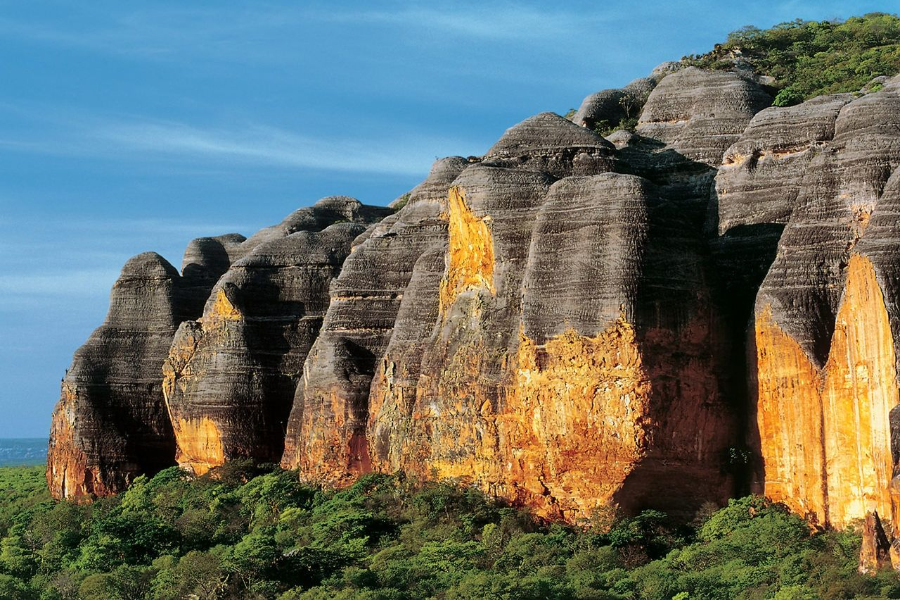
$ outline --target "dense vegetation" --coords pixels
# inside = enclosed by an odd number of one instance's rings
[[[706,68],[731,70],[736,63],[751,67],[758,74],[774,78],[773,86],[778,92],[774,103],[781,106],[793,104],[824,94],[859,91],[876,77],[900,74],[900,20],[897,16],[883,13],[872,13],[861,17],[855,17],[842,21],[812,21],[794,20],[763,30],[750,26],[731,33],[725,43],[716,46],[714,50],[704,55],[685,57],[684,62]]]
[[[841,21],[804,21],[799,19],[779,24],[764,30],[751,25],[728,34],[727,40],[706,54],[685,56],[681,64],[716,70],[750,70],[763,80],[775,95],[774,106],[789,106],[820,95],[845,92],[878,91],[882,85],[873,79],[900,73],[900,16],[883,13],[873,13]],[[604,137],[619,129],[634,130],[637,124],[636,113],[646,99],[627,96],[622,100],[631,105],[630,110],[613,121],[600,121],[592,127]],[[570,119],[576,112],[573,107],[565,116]]]
[[[534,599],[728,598],[765,599],[900,598],[900,577],[888,571],[873,577],[855,574],[859,540],[853,533],[811,533],[806,523],[780,506],[749,496],[687,525],[671,523],[662,512],[648,511],[628,519],[601,512],[579,528],[545,523],[488,498],[473,489],[446,483],[420,483],[401,476],[369,475],[342,491],[325,491],[301,485],[295,473],[240,464],[224,467],[213,477],[193,478],[173,467],[152,478],[139,478],[125,494],[90,504],[56,503],[47,498],[41,468],[0,468],[0,599],[101,599],[260,598],[301,599],[350,598],[382,599],[463,598]]]

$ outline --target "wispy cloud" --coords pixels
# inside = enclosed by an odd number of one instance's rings
[[[108,269],[88,269],[34,274],[0,274],[0,292],[4,297],[13,296],[36,296],[95,297],[108,295],[111,283],[118,277],[120,271]]]
[[[369,28],[383,26],[402,29],[408,33],[439,34],[452,38],[510,41],[520,39],[531,43],[568,36],[584,31],[596,31],[599,25],[611,22],[629,13],[627,9],[611,5],[597,11],[589,2],[564,7],[530,6],[522,3],[502,2],[486,4],[479,2],[411,6],[401,2],[359,5],[356,10],[335,10],[333,6],[314,3],[292,6],[260,3],[202,8],[158,4],[151,7],[132,8],[117,6],[115,11],[83,6],[79,11],[89,31],[51,26],[44,22],[7,17],[0,18],[0,36],[41,43],[150,58],[175,58],[184,51],[231,59],[238,56],[251,60],[279,59],[279,53],[264,50],[277,36],[287,42],[299,30],[327,23],[356,24]],[[281,55],[280,60],[290,60],[290,56]]]
[[[434,149],[448,145],[448,140],[417,136],[389,140],[325,139],[302,135],[265,125],[249,125],[243,128],[202,128],[174,122],[137,122],[133,123],[115,123],[97,128],[91,135],[101,144],[108,144],[111,150],[141,152],[172,156],[190,157],[199,160],[236,161],[275,166],[334,171],[413,175],[428,172]],[[470,145],[457,140],[454,145],[458,147]]]
[[[615,21],[628,11],[612,6],[607,6],[602,10],[585,11],[576,6],[565,7],[529,6],[518,3],[501,2],[497,3],[469,3],[462,7],[457,4],[422,6],[405,6],[397,8],[382,8],[340,13],[322,11],[314,14],[321,20],[364,23],[386,23],[400,26],[407,30],[442,34],[450,38],[473,38],[496,41],[526,40],[533,43],[565,36],[569,38],[579,32],[590,30],[596,32],[599,25]]]
[[[99,158],[120,161],[136,156],[176,161],[179,167],[189,163],[199,166],[223,166],[248,165],[287,169],[307,169],[320,171],[398,175],[426,175],[435,156],[447,154],[447,150],[461,154],[475,154],[484,151],[484,142],[444,136],[406,132],[375,131],[359,137],[306,135],[282,128],[254,122],[231,126],[212,125],[198,126],[176,121],[117,116],[111,117],[77,114],[62,117],[59,108],[53,116],[27,115],[35,121],[25,137],[12,132],[0,137],[0,151],[84,158]],[[14,114],[26,115],[20,110],[12,110]]]

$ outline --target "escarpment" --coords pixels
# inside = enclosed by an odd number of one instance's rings
[[[201,464],[221,464],[202,455],[222,452],[222,443],[208,443],[203,452],[187,453],[182,450],[220,436],[215,414],[197,416],[204,437],[182,423],[193,423],[192,403],[201,405],[206,393],[241,402],[245,400],[235,388],[244,383],[229,371],[237,366],[249,373],[261,365],[226,360],[233,354],[248,354],[246,344],[265,345],[266,382],[299,371],[303,352],[315,336],[318,316],[324,311],[329,280],[338,271],[354,236],[392,210],[365,206],[350,198],[332,197],[294,213],[277,226],[267,228],[248,239],[236,234],[193,240],[186,250],[181,274],[158,254],[146,253],[129,260],[113,288],[107,320],[77,352],[63,382],[61,398],[53,413],[47,476],[53,496],[74,498],[100,496],[120,491],[137,475],[158,471],[188,457],[201,454]],[[224,348],[215,348],[210,339],[202,340],[203,327],[192,320],[212,312],[206,323],[237,322],[239,314],[227,296],[248,286],[252,296],[245,307],[253,320],[267,322],[261,327],[232,325],[224,337]],[[281,432],[260,452],[251,429],[241,429],[248,436],[234,455],[278,459],[282,447],[284,414],[280,416]],[[261,400],[263,387],[253,388],[259,402],[279,414],[288,412],[294,385],[287,384],[287,400],[266,402]],[[167,397],[189,388],[192,395],[179,394],[173,411]],[[213,289],[234,263],[237,270]],[[269,414],[253,422],[270,424]],[[223,372],[228,382],[214,381]],[[253,258],[239,259],[259,248]],[[321,232],[321,239],[305,237]],[[244,427],[237,420],[231,426]]]
[[[742,140],[728,151],[717,181],[720,229],[776,223],[784,226],[772,263],[756,296],[750,343],[751,378],[758,447],[762,459],[756,474],[755,489],[787,504],[819,524],[842,527],[872,511],[897,526],[890,489],[896,459],[891,454],[891,410],[898,405],[895,304],[898,239],[895,234],[895,175],[900,158],[897,136],[900,101],[896,86],[889,85],[882,91],[857,98],[846,95],[820,98],[789,109],[768,109],[756,117]]]
[[[772,97],[744,73],[666,68],[624,87],[589,96],[571,121],[543,112],[509,129],[482,157],[440,159],[422,183],[388,208],[368,207],[345,197],[331,197],[249,237],[198,238],[188,246],[181,275],[156,254],[133,258],[114,289],[109,318],[76,355],[53,419],[48,478],[55,496],[93,496],[117,492],[135,477],[176,463],[199,474],[236,457],[279,463],[308,481],[341,486],[368,472],[401,470],[420,478],[455,478],[547,516],[575,522],[611,504],[631,512],[652,506],[690,517],[704,501],[719,502],[749,488],[783,502],[821,526],[843,527],[866,517],[890,539],[900,538],[900,434],[898,366],[900,255],[900,96],[896,79],[875,93],[826,95],[789,108],[771,107]],[[601,138],[598,125],[632,120],[636,126]],[[900,541],[891,556],[900,565]]]

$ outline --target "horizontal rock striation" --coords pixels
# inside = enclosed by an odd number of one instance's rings
[[[176,463],[176,439],[182,430],[180,420],[172,421],[164,396],[163,365],[172,370],[169,351],[180,325],[191,334],[179,335],[179,346],[188,345],[188,338],[198,340],[203,329],[190,320],[200,318],[206,305],[223,307],[218,289],[230,289],[234,282],[226,282],[211,295],[215,285],[234,263],[264,243],[272,247],[295,232],[319,231],[337,222],[352,221],[369,224],[393,211],[378,207],[367,207],[347,197],[333,197],[291,214],[286,220],[247,239],[237,234],[192,240],[185,252],[181,275],[161,256],[147,252],[128,261],[112,291],[109,315],[106,321],[77,352],[63,382],[61,398],[53,414],[48,463],[48,484],[54,497],[88,498],[119,492],[139,474],[151,474]],[[264,288],[270,294],[260,306],[250,300],[251,311],[277,313],[278,299],[298,282],[269,280],[269,275],[280,267],[293,267],[278,259],[277,252],[257,253],[256,293]],[[342,234],[322,236],[323,248],[314,247],[311,252],[331,263],[331,272],[339,269],[353,238],[365,230],[364,225],[336,224]],[[313,311],[325,312],[329,279],[315,281]],[[297,344],[308,348],[315,336],[315,318],[305,321],[311,325],[293,336],[308,339]],[[280,458],[284,427],[269,445],[275,448],[266,455],[271,461]],[[245,447],[250,456],[258,440],[249,428]],[[201,429],[211,433],[215,420],[203,414]],[[294,390],[291,382],[281,410],[286,414]],[[294,371],[299,371],[303,359],[294,357]],[[217,453],[219,445],[209,444],[209,453]],[[259,343],[256,330],[250,335],[252,343]],[[246,339],[232,345],[244,346]],[[264,354],[278,354],[273,348]]]
[[[844,95],[820,98],[789,109],[770,108],[756,117],[742,139],[728,151],[717,181],[720,230],[764,223],[781,223],[784,227],[775,256],[755,300],[751,381],[755,395],[756,446],[762,457],[755,489],[783,502],[822,525],[842,527],[874,510],[888,522],[896,522],[890,491],[895,461],[891,454],[890,412],[898,403],[895,325],[889,315],[895,312],[897,237],[894,232],[892,175],[900,162],[897,134],[900,99],[892,87],[860,98]]]
[[[447,223],[441,219],[441,199],[445,197],[450,184],[469,164],[464,158],[452,157],[436,161],[428,178],[411,192],[405,207],[401,211],[370,229],[345,263],[341,274],[331,286],[331,300],[320,334],[310,353],[301,382],[297,387],[289,422],[282,465],[315,473],[316,479],[337,483],[371,468],[366,431],[369,387],[376,368],[377,357],[381,356],[390,342],[396,324],[405,323],[411,328],[434,323],[426,316],[434,309],[430,303],[405,300],[407,288],[429,287],[428,268],[443,270],[442,260],[447,237]],[[426,332],[413,329],[404,350],[415,356],[415,345],[423,342]]]
[[[177,463],[200,475],[232,458],[249,458],[278,463],[284,450],[284,438],[293,396],[306,356],[319,331],[328,302],[330,282],[338,275],[356,237],[364,232],[368,224],[391,211],[368,208],[352,198],[336,197],[322,200],[310,208],[296,211],[278,226],[264,230],[242,244],[251,246],[216,283],[199,321],[186,321],[177,331],[163,369],[163,390],[177,441]]]
[[[648,77],[635,79],[624,87],[620,89],[607,89],[590,95],[585,98],[571,119],[576,124],[591,129],[617,124],[626,119],[636,118],[639,114],[650,93],[662,78],[665,73],[658,73]]]
[[[76,354],[54,417],[47,478],[56,497],[114,494],[136,476],[176,463],[199,474],[236,457],[279,462],[308,481],[342,486],[365,472],[402,470],[420,478],[456,478],[547,516],[576,522],[611,504],[632,512],[652,506],[690,517],[704,501],[722,502],[748,486],[786,504],[821,526],[843,527],[865,517],[870,537],[865,563],[900,562],[900,394],[898,379],[900,252],[900,79],[887,80],[879,92],[825,96],[788,108],[770,107],[772,96],[745,74],[666,66],[624,88],[590,95],[571,121],[543,112],[507,130],[483,157],[439,159],[425,181],[385,210],[344,197],[327,198],[246,239],[235,234],[194,240],[186,252],[181,275],[156,254],[141,255],[129,262],[114,290],[108,320]],[[602,138],[591,127],[637,116],[637,128]]]
[[[61,398],[53,413],[47,475],[50,490],[57,497],[77,498],[113,493],[122,489],[140,473],[157,471],[174,464],[175,440],[162,397],[160,370],[181,315],[182,280],[175,268],[154,252],[133,257],[125,266],[111,293],[109,313],[105,322],[76,353],[63,382]]]

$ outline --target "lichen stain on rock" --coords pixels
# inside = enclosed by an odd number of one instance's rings
[[[507,395],[503,412],[498,418],[508,485],[527,491],[525,502],[540,514],[560,516],[570,520],[587,517],[594,508],[611,503],[613,495],[646,451],[651,439],[648,419],[651,385],[644,369],[632,326],[623,319],[618,319],[596,337],[586,337],[571,329],[541,345],[522,335],[516,359],[515,384]]]
[[[463,190],[458,187],[451,187],[448,196],[448,211],[443,215],[448,222],[448,234],[447,271],[440,285],[440,314],[444,315],[459,295],[469,290],[486,289],[495,294],[493,278],[494,264],[494,249],[489,224],[489,218],[477,218],[467,204]]]
[[[200,319],[202,323],[208,321],[213,322],[218,320],[225,321],[235,321],[240,320],[244,317],[229,299],[223,289],[219,289],[216,293],[216,297],[211,309],[205,316]]]
[[[207,473],[210,469],[224,464],[225,458],[221,433],[216,423],[208,417],[202,417],[198,419],[184,419],[172,420],[178,444],[176,456],[176,460],[181,467],[188,469],[198,476]]]
[[[883,296],[870,260],[855,254],[849,261],[847,279],[827,362],[821,372],[812,364],[798,344],[777,325],[768,307],[758,316],[755,328],[758,366],[758,408],[757,421],[764,464],[764,493],[775,500],[784,502],[798,512],[815,517],[819,524],[842,527],[874,510],[894,521],[889,488],[893,466],[890,451],[889,411],[897,404],[898,394],[893,343]]]

